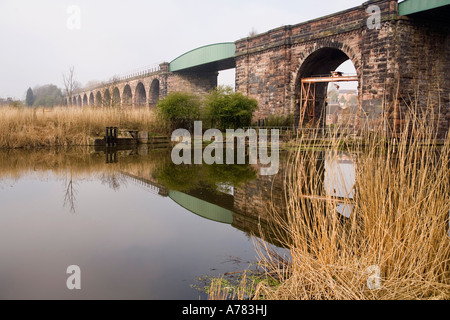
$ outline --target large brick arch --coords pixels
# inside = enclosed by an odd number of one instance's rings
[[[317,75],[329,75],[330,71],[334,71],[345,61],[350,60],[356,71],[358,79],[358,88],[362,82],[360,55],[349,45],[334,39],[328,39],[325,41],[318,41],[306,46],[301,46],[301,50],[298,56],[296,65],[292,73],[290,87],[292,111],[294,115],[296,125],[304,125],[299,123],[300,117],[300,103],[301,79]],[[324,125],[326,111],[325,104],[327,93],[328,83],[318,83],[316,86],[316,92],[315,113],[316,119],[320,119],[319,126]],[[294,46],[293,51],[297,50]],[[310,119],[304,119],[306,122]]]

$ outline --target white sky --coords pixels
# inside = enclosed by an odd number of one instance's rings
[[[11,97],[24,100],[27,88],[52,83],[62,88],[62,76],[72,64],[75,68],[76,79],[84,85],[91,80],[106,80],[117,74],[125,73],[142,67],[155,65],[164,61],[169,62],[181,54],[200,46],[221,42],[232,42],[247,36],[253,28],[259,33],[284,25],[295,24],[360,5],[365,0],[324,0],[320,1],[302,0],[273,1],[263,0],[189,0],[162,0],[158,1],[130,0],[125,1],[87,0],[0,0],[0,97]],[[72,4],[80,7],[80,29],[69,29],[67,23],[71,15],[67,10]],[[219,82],[223,84],[233,83],[233,70],[220,77]]]

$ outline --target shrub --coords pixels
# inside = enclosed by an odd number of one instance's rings
[[[257,108],[258,105],[256,100],[248,97],[240,93],[235,92],[229,87],[219,87],[210,93],[206,99],[204,114],[204,119],[209,120],[212,126],[215,126],[223,130],[229,128],[234,128],[232,129],[240,128],[251,125],[251,121],[253,113]]]
[[[272,127],[292,127],[294,124],[294,118],[293,114],[283,115],[277,115],[273,114],[268,117],[268,118],[265,124],[265,126]]]
[[[158,102],[157,109],[160,116],[166,121],[168,121],[172,129],[183,128],[190,130],[193,128],[193,121],[200,119],[200,99],[196,96],[189,93],[181,92],[175,92],[167,95],[166,98]]]

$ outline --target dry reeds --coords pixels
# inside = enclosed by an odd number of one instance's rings
[[[290,262],[282,261],[266,248],[264,241],[258,248],[261,266],[265,269],[268,277],[276,278],[281,285],[270,286],[263,282],[258,285],[254,297],[268,299],[450,299],[450,239],[449,228],[450,200],[450,137],[440,146],[435,145],[435,129],[423,118],[409,117],[401,134],[393,140],[367,133],[359,143],[354,144],[348,151],[357,154],[355,160],[355,178],[352,197],[339,200],[352,208],[349,218],[342,215],[337,208],[338,201],[328,193],[323,181],[326,175],[331,175],[340,180],[341,172],[325,172],[323,151],[298,151],[292,153],[286,175],[286,204],[284,210],[280,210],[281,204],[275,203],[271,206],[272,226],[279,239],[290,251]],[[335,136],[331,141],[331,154],[335,154],[345,141]],[[300,137],[299,143],[304,146],[310,143]],[[310,145],[307,149],[314,150],[314,146]],[[221,297],[216,292],[213,297]]]
[[[114,126],[125,129],[136,130],[159,131],[163,129],[158,124],[154,110],[146,108],[103,108],[85,107],[81,108],[55,107],[50,109],[40,108],[25,108],[3,107],[0,111],[0,148],[28,148],[62,146],[74,146],[89,145],[93,137],[103,136],[106,126]]]

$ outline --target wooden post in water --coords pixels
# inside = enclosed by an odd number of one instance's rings
[[[105,142],[106,146],[115,146],[117,145],[118,137],[118,128],[116,127],[106,127],[105,134]]]

